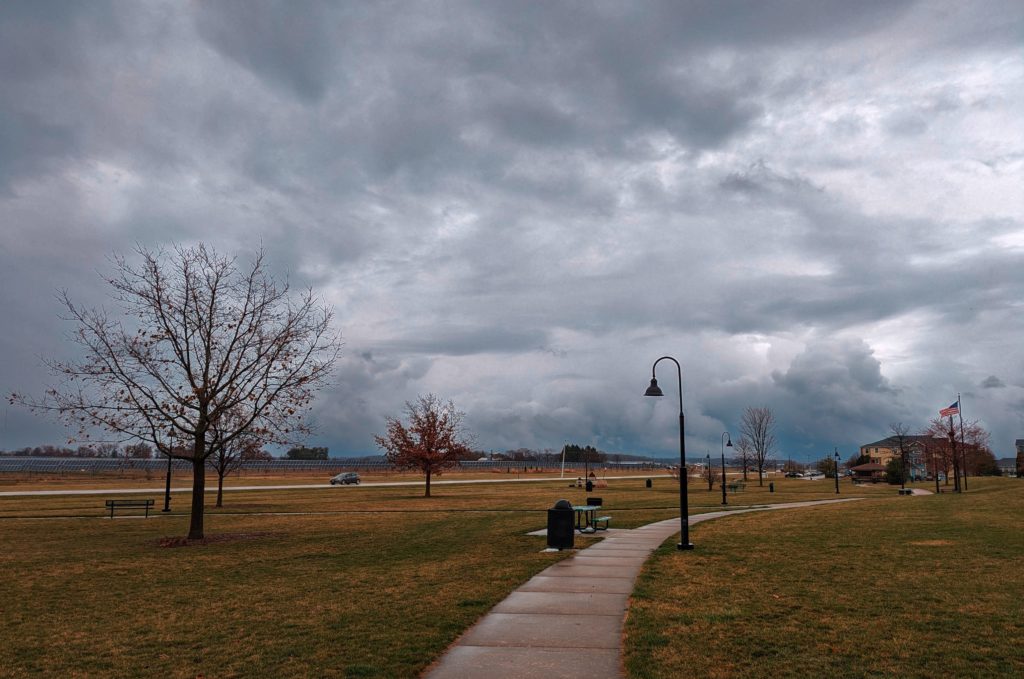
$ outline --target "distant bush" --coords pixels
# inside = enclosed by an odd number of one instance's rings
[[[301,447],[294,447],[287,451],[285,458],[292,460],[328,460],[328,447],[315,447],[311,448]]]
[[[899,458],[893,458],[886,464],[885,477],[886,482],[893,485],[898,485],[902,483],[902,465]]]

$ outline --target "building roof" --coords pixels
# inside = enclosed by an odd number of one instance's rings
[[[861,465],[855,466],[850,468],[851,471],[858,472],[866,472],[883,471],[887,468],[880,464],[876,463],[866,463]]]
[[[870,447],[880,447],[893,448],[898,446],[898,440],[896,436],[890,436],[886,438],[875,442],[862,445],[861,448]],[[918,443],[927,443],[938,438],[930,435],[904,435],[904,440],[905,444]]]

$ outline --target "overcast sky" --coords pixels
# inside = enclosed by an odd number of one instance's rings
[[[205,242],[246,261],[262,243],[275,270],[319,292],[333,308],[346,345],[332,387],[316,401],[317,443],[335,455],[375,453],[372,436],[415,395],[434,392],[461,407],[481,449],[592,444],[609,451],[674,455],[678,444],[675,367],[658,366],[667,399],[643,398],[654,359],[668,353],[682,362],[689,455],[718,451],[722,431],[736,432],[745,406],[768,405],[778,417],[781,455],[807,460],[882,438],[895,420],[918,428],[962,392],[965,416],[988,425],[997,457],[1009,455],[1024,429],[1024,10],[1020,0],[973,2],[826,1],[604,2],[32,2],[0,3],[0,390],[40,394],[51,380],[39,358],[70,355],[55,291],[66,288],[84,304],[103,304],[110,255],[143,246]],[[5,403],[0,449],[67,441],[65,428]]]

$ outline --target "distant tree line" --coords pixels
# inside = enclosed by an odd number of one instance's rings
[[[546,448],[538,450],[524,447],[499,452],[474,450],[467,458],[475,460],[483,458],[504,461],[512,461],[535,462],[545,464],[559,464],[562,459],[562,449]],[[648,456],[617,453],[607,453],[592,446],[581,446],[577,444],[566,444],[565,449],[565,462],[582,462],[601,463],[612,462],[616,463],[629,462],[651,462],[655,460]]]
[[[97,458],[151,459],[153,455],[152,447],[144,443],[129,444],[123,446],[112,443],[100,443],[89,445],[82,445],[75,448],[49,445],[22,448],[10,451],[0,451],[0,456],[33,457],[62,457]]]

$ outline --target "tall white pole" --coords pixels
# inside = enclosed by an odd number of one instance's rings
[[[563,444],[562,455],[561,468],[561,472],[560,479],[564,479],[565,456],[566,452],[566,446],[567,445]]]
[[[966,453],[966,443],[964,433],[961,397],[959,391],[957,394],[957,403],[961,437],[961,458],[963,462],[963,480],[964,490],[967,490],[967,476]]]

